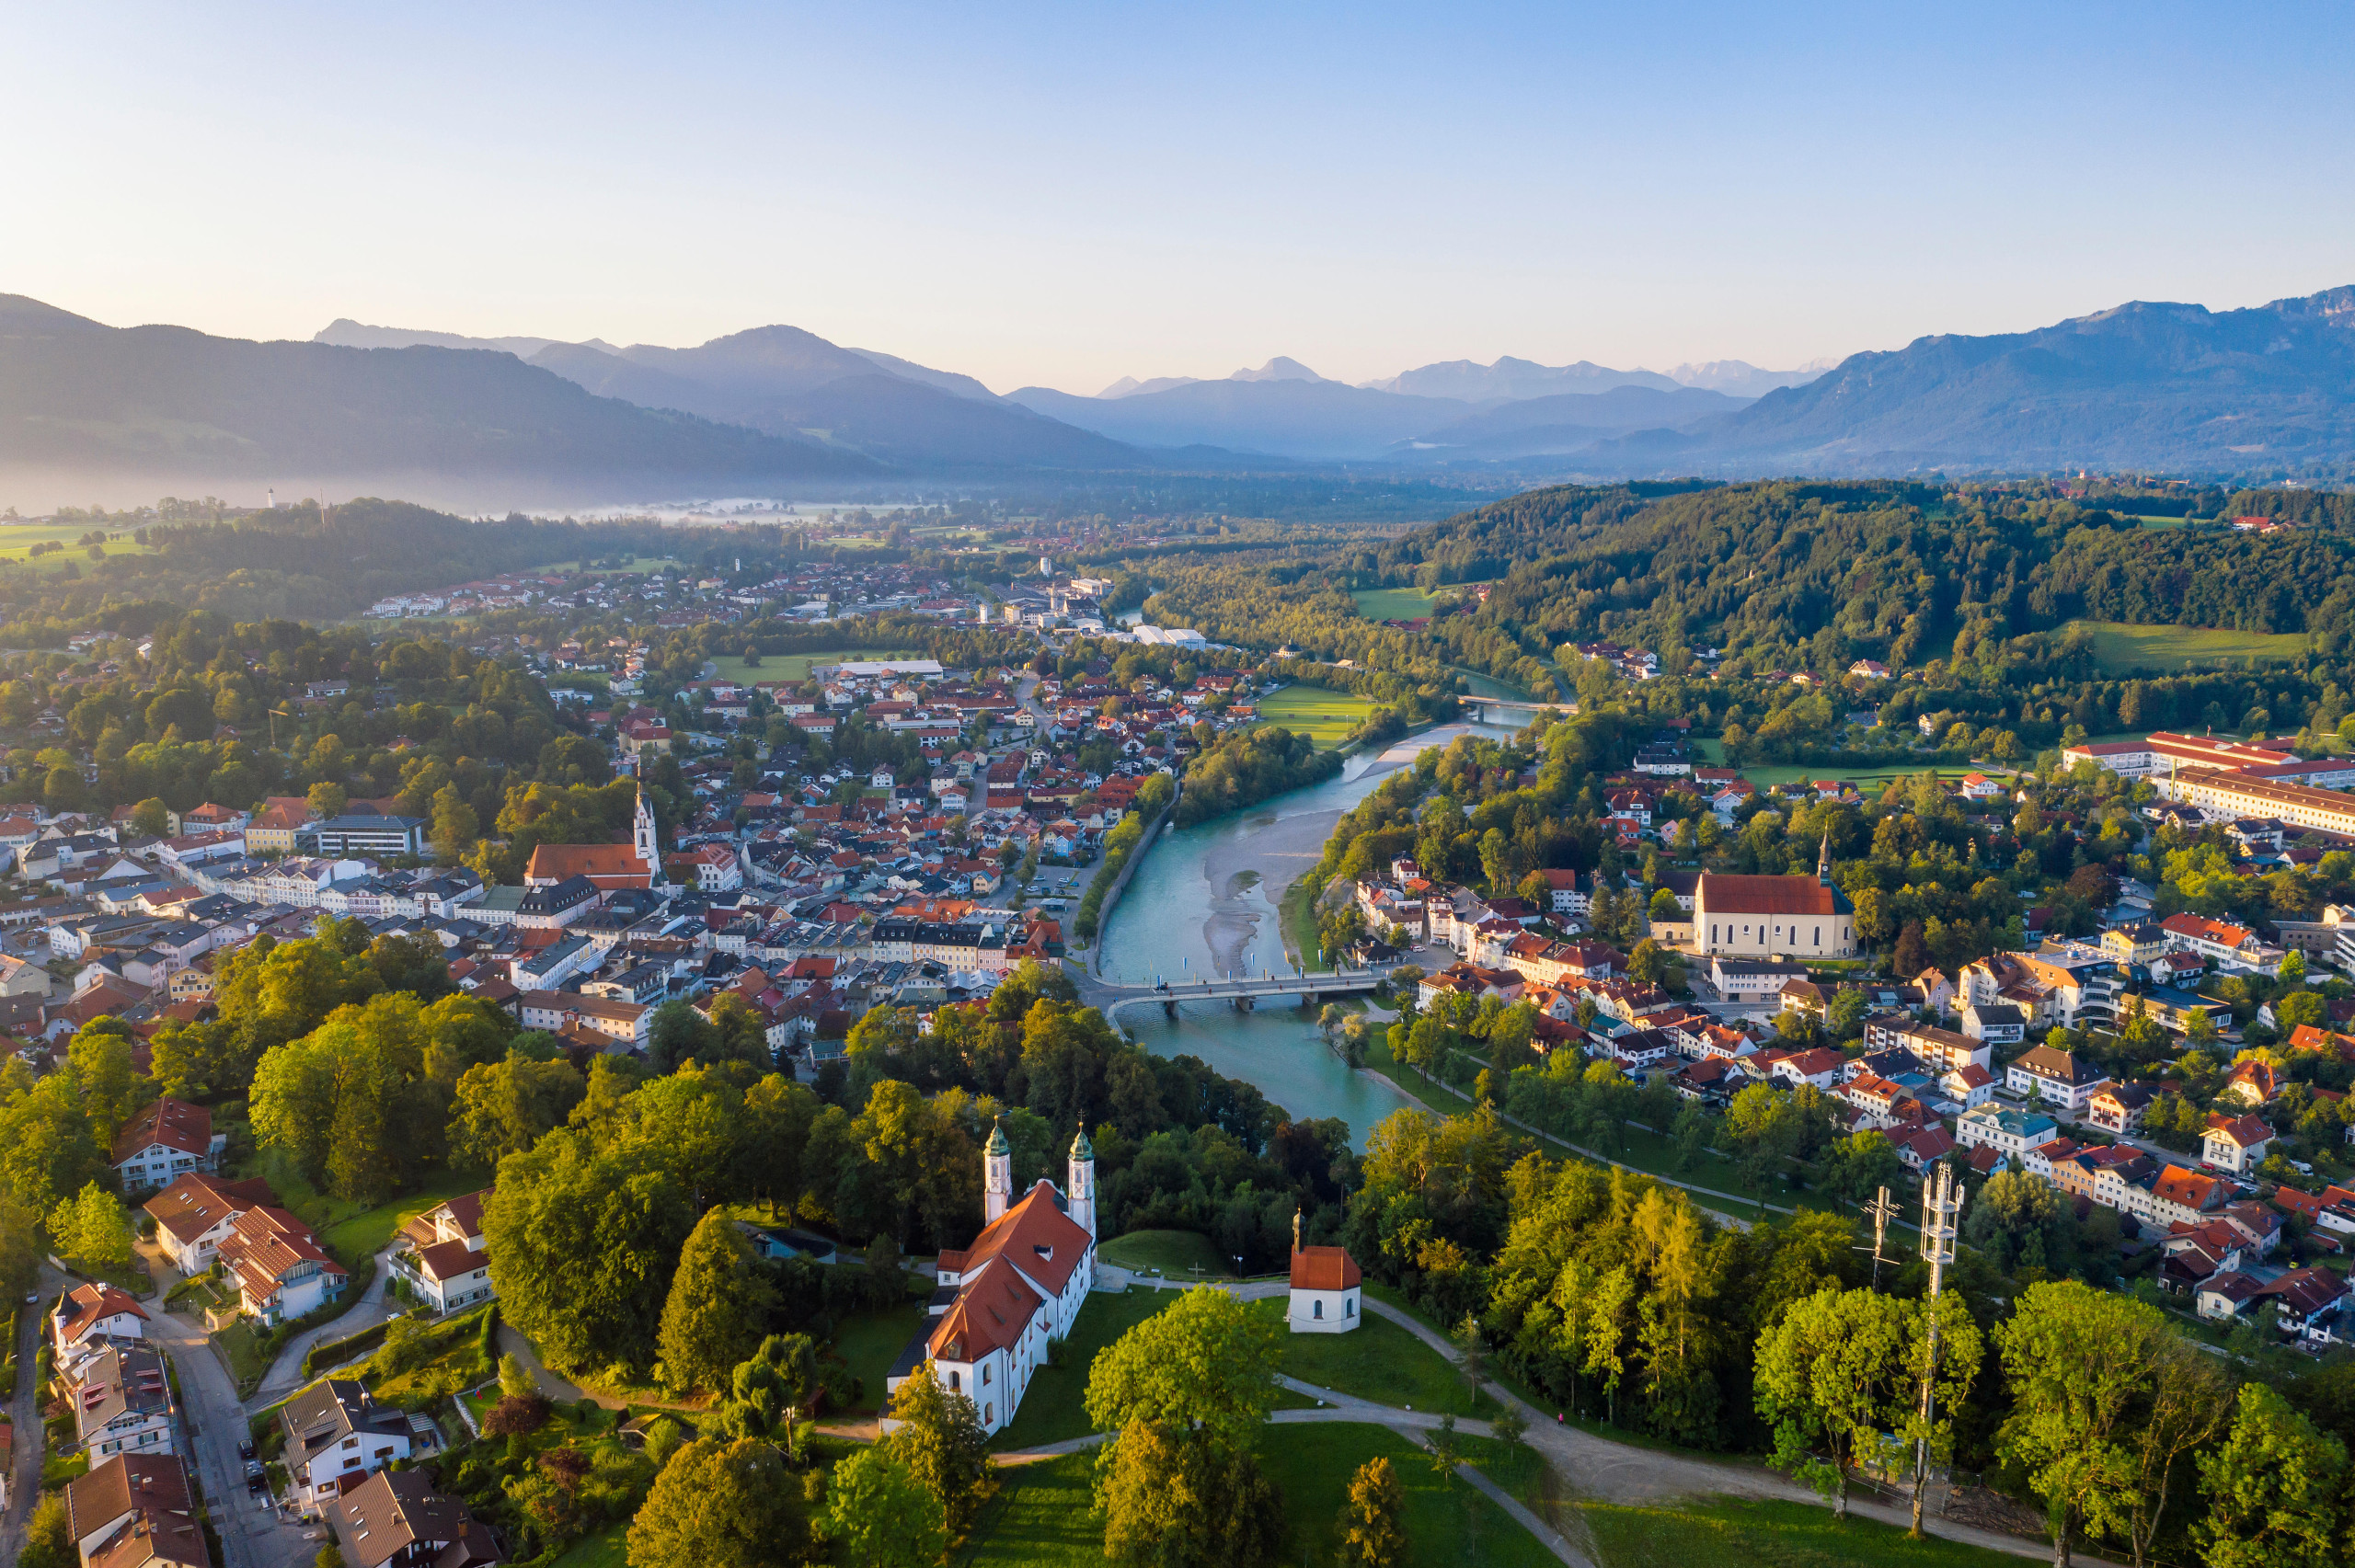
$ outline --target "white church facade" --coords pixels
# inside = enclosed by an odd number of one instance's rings
[[[1013,1201],[1010,1147],[994,1127],[984,1151],[984,1229],[969,1248],[941,1252],[936,1281],[956,1293],[940,1305],[887,1376],[887,1394],[930,1360],[944,1389],[971,1397],[985,1431],[994,1435],[1011,1423],[1036,1369],[1046,1362],[1049,1344],[1067,1336],[1093,1283],[1097,1238],[1095,1157],[1083,1128],[1071,1145],[1063,1190],[1043,1177],[1017,1202]]]

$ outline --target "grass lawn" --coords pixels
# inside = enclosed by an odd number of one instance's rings
[[[87,546],[77,546],[75,542],[98,527],[108,533],[117,532],[110,526],[82,523],[28,525],[0,525],[0,558],[44,573],[58,572],[66,562],[74,563],[86,573],[98,565],[89,557]],[[108,555],[133,555],[150,553],[150,547],[136,543],[126,529],[121,538],[109,538],[103,546]],[[59,543],[66,547],[34,559],[29,553],[33,544]]]
[[[372,1379],[371,1392],[382,1402],[413,1409],[483,1381],[496,1375],[495,1357],[484,1356],[480,1343],[483,1315],[490,1310],[487,1304],[430,1327],[434,1347],[431,1357],[399,1376]]]
[[[550,1568],[627,1568],[626,1524],[615,1524],[603,1528],[581,1539],[554,1561]]]
[[[2188,668],[2252,668],[2260,663],[2292,661],[2306,650],[2307,639],[2303,634],[2263,634],[2209,628],[2078,621],[2062,626],[2062,634],[2080,626],[2093,631],[2095,658],[2108,674],[2123,675],[2141,670],[2171,670]]]
[[[1518,1568],[1557,1563],[1552,1554],[1503,1512],[1460,1482],[1440,1479],[1424,1451],[1384,1427],[1353,1424],[1297,1425],[1269,1431],[1260,1447],[1260,1464],[1283,1495],[1292,1539],[1279,1560],[1332,1561],[1336,1542],[1333,1526],[1355,1469],[1376,1456],[1389,1458],[1404,1492],[1407,1549],[1402,1563],[1422,1568],[1469,1562]],[[967,1548],[952,1560],[960,1566],[1099,1568],[1104,1562],[1101,1521],[1090,1517],[1093,1454],[1082,1453],[1003,1471],[999,1494],[983,1511]]]
[[[1420,619],[1430,615],[1434,596],[1426,590],[1417,588],[1351,590],[1351,596],[1361,617],[1379,621]]]
[[[1133,1289],[1125,1293],[1094,1292],[1088,1296],[1059,1353],[1060,1362],[1039,1368],[1024,1395],[1015,1421],[996,1436],[990,1447],[1003,1450],[1019,1449],[1086,1436],[1094,1430],[1085,1413],[1084,1399],[1087,1375],[1097,1355],[1129,1329],[1179,1299],[1177,1291]]]
[[[879,1410],[884,1396],[887,1373],[925,1320],[924,1302],[912,1299],[892,1308],[847,1315],[840,1322],[830,1347],[845,1360],[852,1373],[862,1380],[859,1410],[871,1413]]]
[[[812,664],[920,657],[910,650],[858,649],[853,650],[764,656],[758,665],[748,666],[741,656],[728,656],[713,658],[717,678],[749,683],[807,680]]]
[[[1375,704],[1366,698],[1310,685],[1293,684],[1279,691],[1258,704],[1261,720],[1297,733],[1309,734],[1320,749],[1329,750],[1338,746],[1367,720]]]
[[[1360,1424],[1300,1425],[1270,1430],[1260,1445],[1261,1465],[1284,1495],[1293,1540],[1287,1561],[1296,1552],[1312,1561],[1331,1561],[1338,1541],[1333,1528],[1351,1476],[1361,1465],[1378,1456],[1389,1459],[1404,1493],[1407,1564],[1476,1563],[1511,1568],[1559,1562],[1553,1554],[1503,1511],[1460,1480],[1438,1476],[1426,1451],[1387,1428]]]
[[[1580,1509],[1593,1537],[1602,1568],[1690,1568],[1706,1563],[1714,1568],[1995,1568],[2022,1561],[2011,1555],[1933,1537],[1913,1541],[1901,1528],[1855,1517],[1837,1523],[1827,1509],[1798,1503],[1745,1501],[1728,1498],[1699,1505],[1657,1507],[1581,1505]]]
[[[1313,878],[1306,876],[1296,879],[1284,892],[1279,905],[1279,928],[1288,956],[1305,973],[1330,969],[1318,954],[1318,922],[1315,905]]]
[[[481,1176],[444,1173],[437,1174],[422,1188],[371,1208],[332,1197],[316,1190],[281,1151],[267,1150],[242,1175],[258,1175],[268,1181],[281,1205],[309,1225],[338,1257],[350,1265],[376,1253],[387,1246],[403,1222],[449,1198],[481,1189],[487,1184]]]
[[[214,1341],[226,1355],[231,1372],[242,1394],[257,1387],[268,1369],[269,1362],[262,1355],[249,1321],[240,1321],[219,1331],[213,1335]]]
[[[1281,1372],[1303,1381],[1383,1404],[1483,1418],[1496,1411],[1496,1402],[1484,1392],[1476,1403],[1465,1377],[1437,1351],[1402,1327],[1376,1315],[1362,1316],[1360,1328],[1339,1334],[1285,1333],[1281,1340]],[[1281,1323],[1288,1305],[1283,1299],[1252,1302],[1255,1310]]]
[[[1204,1277],[1231,1277],[1231,1260],[1219,1253],[1213,1242],[1198,1232],[1176,1230],[1147,1230],[1126,1233],[1099,1244],[1098,1256],[1102,1261],[1138,1274],[1154,1273],[1176,1279],[1191,1280],[1198,1265]]]

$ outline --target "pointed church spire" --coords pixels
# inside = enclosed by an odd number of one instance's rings
[[[1832,885],[1832,863],[1829,847],[1829,833],[1827,830],[1823,837],[1820,853],[1818,873],[1820,883],[1827,887]]]

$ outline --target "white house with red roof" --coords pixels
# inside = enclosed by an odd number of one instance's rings
[[[1360,1326],[1361,1272],[1347,1249],[1334,1246],[1302,1246],[1300,1240],[1301,1219],[1296,1209],[1293,1219],[1293,1242],[1291,1253],[1287,1318],[1290,1332],[1296,1333],[1337,1333],[1350,1332]]]
[[[148,1316],[130,1295],[110,1284],[86,1283],[63,1296],[52,1322],[52,1346],[57,1359],[63,1360],[78,1346],[109,1338],[143,1339]]]
[[[482,1210],[490,1194],[488,1189],[445,1201],[430,1211],[406,1222],[390,1265],[419,1295],[443,1313],[491,1299],[497,1292],[488,1274],[488,1242],[482,1229]]]
[[[226,1275],[238,1287],[243,1309],[269,1326],[302,1316],[343,1292],[350,1273],[327,1253],[314,1233],[291,1213],[280,1207],[258,1205],[238,1214],[216,1253]]]
[[[208,1173],[190,1173],[180,1177],[141,1207],[156,1223],[156,1240],[183,1275],[201,1274],[212,1266],[220,1244],[228,1237],[237,1217],[251,1207],[276,1203],[275,1193],[259,1177],[228,1183]]]
[[[985,1228],[969,1248],[940,1253],[936,1281],[956,1291],[893,1365],[886,1388],[893,1391],[929,1359],[944,1390],[971,1398],[985,1431],[993,1435],[1011,1423],[1035,1370],[1046,1362],[1049,1344],[1066,1337],[1093,1283],[1097,1236],[1095,1156],[1083,1129],[1069,1152],[1065,1190],[1042,1177],[1020,1201],[1010,1205],[1012,1153],[1001,1129],[994,1128],[984,1150]]]
[[[2251,1113],[2235,1118],[2211,1113],[2202,1138],[2202,1160],[2210,1165],[2239,1174],[2247,1174],[2262,1163],[2273,1136],[2272,1129],[2258,1116]]]
[[[110,1160],[127,1194],[164,1186],[184,1173],[215,1169],[220,1153],[226,1148],[226,1136],[214,1133],[210,1110],[166,1096],[140,1112],[124,1127],[115,1141]]]

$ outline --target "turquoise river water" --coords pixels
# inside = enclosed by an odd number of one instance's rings
[[[1446,745],[1461,733],[1506,739],[1511,731],[1490,726],[1453,725],[1411,737],[1379,754],[1351,758],[1336,780],[1269,799],[1239,814],[1163,834],[1138,869],[1104,933],[1100,973],[1109,981],[1137,983],[1292,971],[1279,929],[1278,905],[1287,887],[1315,864],[1338,818],[1424,748]],[[1368,1073],[1354,1071],[1324,1045],[1308,1011],[1269,1000],[1253,1013],[1239,1013],[1224,1003],[1181,1004],[1174,1020],[1152,1009],[1131,1008],[1120,1018],[1147,1048],[1162,1055],[1193,1055],[1224,1074],[1251,1082],[1296,1119],[1342,1117],[1361,1149],[1373,1125],[1407,1102]]]

